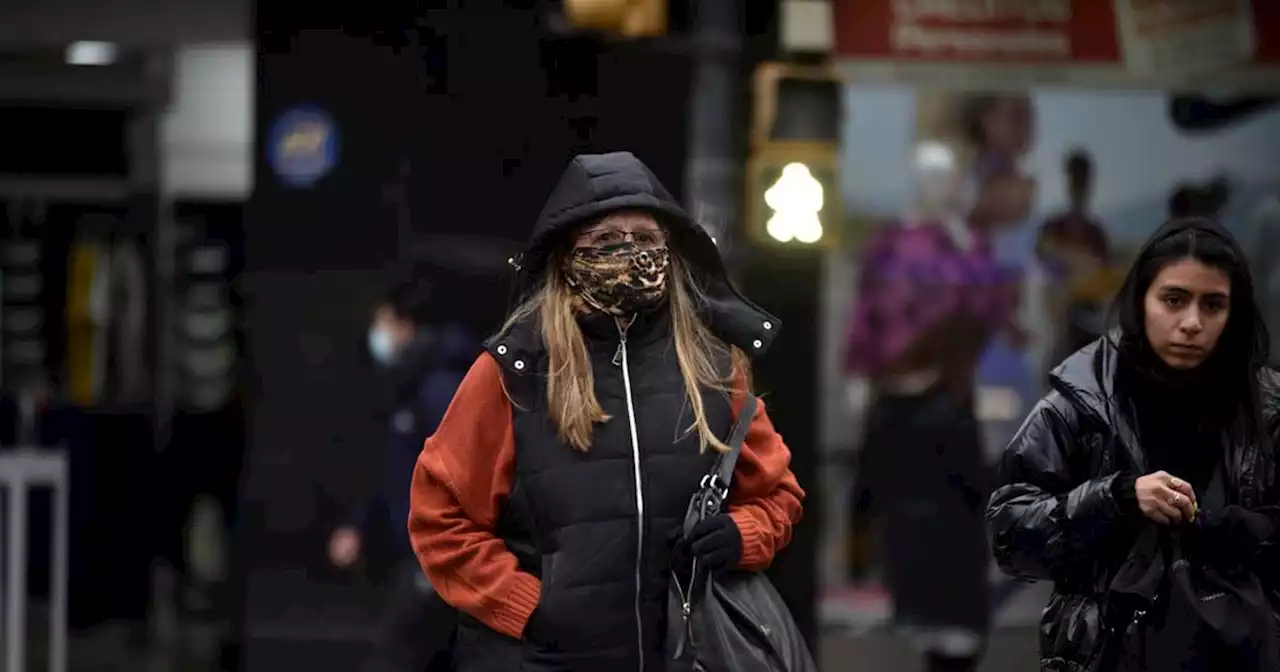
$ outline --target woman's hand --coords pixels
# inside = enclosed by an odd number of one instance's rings
[[[1197,508],[1196,494],[1188,483],[1163,471],[1158,471],[1138,478],[1135,482],[1136,497],[1139,508],[1144,515],[1157,523],[1166,524],[1189,522],[1195,519]]]
[[[726,514],[720,514],[699,521],[690,531],[687,541],[691,553],[707,571],[714,573],[735,567],[742,558],[742,536],[734,520]]]

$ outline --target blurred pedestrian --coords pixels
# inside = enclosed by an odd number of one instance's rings
[[[1107,263],[1111,256],[1109,240],[1105,227],[1091,212],[1090,203],[1094,179],[1093,159],[1083,150],[1075,150],[1066,157],[1064,167],[1067,179],[1069,204],[1067,210],[1046,220],[1039,231],[1036,252],[1042,261],[1049,265],[1056,276],[1071,277],[1090,272]]]
[[[1078,150],[1069,153],[1064,163],[1068,186],[1069,206],[1067,210],[1046,220],[1040,229],[1035,252],[1054,280],[1049,286],[1054,338],[1050,368],[1100,336],[1105,318],[1106,301],[1099,302],[1097,296],[1083,291],[1098,283],[1100,277],[1106,275],[1111,255],[1109,240],[1105,227],[1091,212],[1089,203],[1092,191],[1094,172],[1092,159],[1086,151]]]
[[[1053,581],[1054,589],[1040,626],[1041,670],[1157,670],[1262,672],[1280,669],[1276,624],[1280,575],[1274,532],[1280,520],[1273,448],[1277,403],[1276,373],[1265,368],[1269,339],[1255,302],[1253,283],[1241,249],[1227,231],[1211,220],[1184,219],[1167,222],[1144,245],[1112,307],[1113,330],[1069,358],[1052,373],[1052,391],[1040,401],[1005,451],[987,513],[994,555],[1005,572],[1021,578]]]
[[[705,519],[686,540],[677,536],[690,501],[721,450],[750,387],[748,356],[765,352],[780,325],[733,288],[712,238],[676,203],[645,165],[628,152],[575,157],[544,207],[520,264],[519,305],[467,374],[443,422],[421,452],[413,481],[410,535],[426,573],[443,596],[463,613],[455,654],[457,669],[469,672],[520,670],[665,671],[670,666],[664,654],[670,576],[684,566],[672,557],[692,558],[711,573],[733,568],[760,570],[789,542],[805,496],[789,468],[790,454],[762,406],[754,413],[728,494],[726,513]]]
[[[1022,330],[998,333],[987,344],[977,368],[977,385],[988,390],[998,389],[1011,400],[1005,407],[1011,410],[985,418],[982,434],[1001,443],[1015,432],[1023,413],[1043,391],[1043,374],[1055,340],[1047,328],[1051,323],[1045,288],[1049,280],[1034,255],[1036,232],[1032,218],[1038,187],[1036,178],[1026,170],[1026,161],[1035,144],[1038,125],[1035,97],[1025,92],[970,95],[961,115],[974,158],[969,170],[969,222],[982,231],[1001,270],[1005,290],[1015,305]]]
[[[331,561],[340,568],[349,568],[372,551],[364,546],[370,528],[376,527],[378,514],[387,516],[393,541],[389,554],[394,565],[378,650],[366,668],[380,672],[417,672],[449,669],[449,649],[456,624],[456,612],[438,596],[420,570],[404,530],[409,511],[409,487],[415,463],[426,437],[435,430],[479,345],[461,327],[443,322],[432,311],[431,287],[416,281],[393,286],[380,300],[373,313],[367,339],[370,354],[385,375],[392,393],[389,407],[380,412],[389,437],[386,464],[376,494],[353,511],[348,522],[333,532],[328,549]]]
[[[1203,184],[1191,183],[1179,183],[1171,195],[1169,202],[1169,212],[1171,218],[1201,217],[1219,220],[1230,204],[1232,196],[1232,186],[1226,176],[1219,176]]]

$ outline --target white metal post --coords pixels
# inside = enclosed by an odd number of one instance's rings
[[[27,551],[26,547],[27,491],[25,480],[19,477],[8,480],[7,509],[8,515],[6,549],[7,570],[5,615],[6,645],[6,672],[25,672],[26,616],[26,579]]]

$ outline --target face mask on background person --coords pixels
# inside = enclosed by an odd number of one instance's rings
[[[633,242],[624,242],[619,244],[576,248],[567,259],[563,273],[566,281],[588,306],[613,315],[627,316],[657,304],[665,297],[670,253],[665,245],[642,247]]]
[[[367,338],[369,351],[376,363],[385,366],[393,365],[397,360],[399,353],[393,334],[385,327],[375,327],[370,328]]]

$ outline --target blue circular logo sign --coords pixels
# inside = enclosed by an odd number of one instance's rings
[[[339,141],[336,125],[328,114],[316,107],[304,106],[290,109],[284,112],[271,127],[268,139],[269,162],[279,179],[286,184],[296,187],[310,187],[327,174],[338,161]]]

